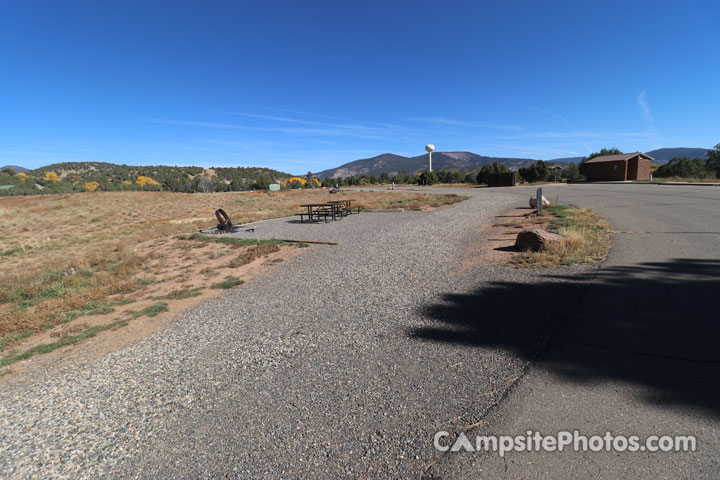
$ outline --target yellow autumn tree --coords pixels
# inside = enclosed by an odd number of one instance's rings
[[[159,183],[150,177],[144,176],[138,176],[136,182],[136,183],[142,187],[146,186],[147,185],[160,185]]]
[[[54,172],[48,172],[44,174],[45,179],[49,180],[53,182],[57,182],[58,180],[58,175]]]
[[[127,180],[123,180],[122,183],[124,185],[130,185],[133,183]]]
[[[318,188],[322,186],[322,183],[317,178],[313,177],[313,182],[316,188]]]
[[[17,174],[16,173],[16,177],[20,178],[22,181],[26,181],[28,179],[28,175],[26,173],[22,172]]]
[[[83,188],[88,191],[94,191],[99,187],[99,183],[97,182],[86,182],[83,184]]]
[[[291,188],[304,188],[307,184],[307,179],[302,177],[292,177],[280,183],[282,189]]]

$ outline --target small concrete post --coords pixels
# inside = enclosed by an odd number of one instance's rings
[[[541,213],[542,209],[542,188],[538,188],[536,194],[537,214]]]

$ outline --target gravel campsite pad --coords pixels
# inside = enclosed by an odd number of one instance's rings
[[[54,369],[36,373],[24,382],[6,385],[0,395],[0,473],[6,477],[33,475],[90,479],[101,475],[151,477],[334,477],[344,474],[372,478],[416,477],[438,457],[431,440],[437,429],[455,431],[478,420],[527,368],[529,360],[507,348],[507,328],[497,324],[482,342],[464,333],[493,314],[473,308],[477,288],[492,288],[500,282],[532,282],[534,273],[495,265],[467,267],[468,246],[478,241],[478,230],[498,213],[520,204],[518,196],[477,190],[461,204],[429,211],[363,213],[325,224],[300,224],[285,218],[258,223],[256,232],[241,235],[332,243],[337,245],[316,245],[241,287],[183,312],[168,328],[122,350],[66,370]],[[554,324],[528,324],[515,342],[539,344]],[[513,301],[499,294],[490,304],[499,309]],[[558,304],[557,323],[562,320],[562,305]],[[509,313],[522,315],[515,306]]]

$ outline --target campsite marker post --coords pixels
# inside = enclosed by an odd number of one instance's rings
[[[541,213],[542,209],[542,188],[538,188],[536,194],[537,214]]]

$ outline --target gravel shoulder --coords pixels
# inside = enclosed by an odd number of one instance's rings
[[[526,316],[537,296],[518,306],[505,285],[530,285],[548,274],[479,264],[468,270],[463,254],[477,238],[478,227],[493,220],[493,215],[528,201],[525,195],[478,189],[467,191],[472,198],[458,205],[427,212],[365,213],[327,224],[296,224],[285,218],[261,223],[254,236],[334,242],[338,245],[318,245],[219,298],[210,300],[181,313],[170,327],[127,348],[68,370],[49,369],[43,375],[0,392],[0,473],[5,477],[95,478],[99,476],[148,478],[165,477],[318,477],[417,478],[438,458],[431,439],[438,429],[456,431],[479,421],[526,370],[566,320],[566,306],[557,302],[542,318]],[[585,289],[584,269],[563,270],[553,282],[573,281]],[[511,315],[527,318],[522,324],[507,322]]]

